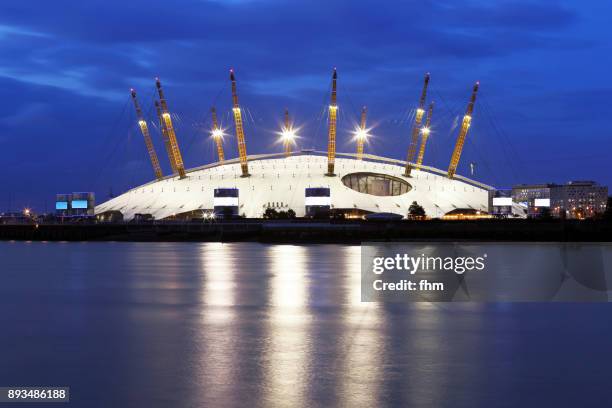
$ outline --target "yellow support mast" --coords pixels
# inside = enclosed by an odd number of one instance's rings
[[[289,111],[286,107],[285,111],[284,120],[284,127],[283,132],[285,137],[284,138],[283,143],[284,141],[284,146],[285,156],[290,156],[291,154],[291,141],[289,136],[292,134],[292,127],[290,123]]]
[[[242,174],[241,177],[249,177],[248,164],[244,131],[243,128],[243,124],[241,114],[241,110],[239,106],[235,77],[233,69],[230,69],[230,75],[233,104],[233,112],[235,125],[235,129],[237,138],[239,155]]]
[[[411,138],[407,156],[404,176],[410,177],[412,168],[412,164],[415,158],[417,145],[418,141],[418,137],[420,132],[422,119],[424,115],[425,111],[425,103],[426,99],[427,89],[430,79],[430,74],[426,72],[424,79],[424,83],[419,103],[419,106],[416,111],[414,124],[412,130]]]
[[[479,87],[479,82],[476,82],[473,88],[473,91],[464,116],[463,119],[460,132],[456,142],[449,166],[448,171],[448,178],[452,178],[455,176],[457,168],[462,152],[466,136],[471,125],[472,115],[477,94]]]
[[[177,173],[177,169],[172,150],[168,133],[163,120],[161,109],[159,102],[156,99],[154,105],[155,103],[156,112],[158,119],[160,129],[171,167],[173,173]]]
[[[140,106],[137,99],[136,92],[134,89],[131,89],[131,95],[135,108],[137,114],[138,122],[140,128],[145,141],[146,146],[154,171],[156,178],[159,180],[163,178],[163,175],[158,158],[153,145],[146,120],[145,120]]]
[[[222,143],[223,141],[223,131],[218,125],[217,116],[215,107],[212,107],[211,110],[213,126],[212,131],[212,136],[215,141],[217,149],[219,163],[224,161],[224,152]]]
[[[364,146],[367,136],[366,123],[367,107],[363,106],[362,110],[361,115],[360,125],[356,135],[357,147],[357,160],[362,160],[364,152]]]
[[[162,112],[162,117],[169,139],[178,174],[180,179],[186,178],[186,174],[182,158],[173,126],[171,118],[163,92],[159,78],[156,78],[156,86],[158,91]]]
[[[426,117],[425,124],[421,130],[421,142],[417,160],[416,164],[416,168],[419,169],[421,168],[424,156],[426,144],[431,131],[430,127],[431,123],[432,113],[433,115],[434,102],[431,102]]]
[[[337,113],[338,108],[337,103],[337,71],[334,67],[332,79],[332,90],[329,108],[329,118],[328,141],[328,169],[327,176],[335,176],[334,171],[336,147],[336,135]]]

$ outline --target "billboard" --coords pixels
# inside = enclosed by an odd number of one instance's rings
[[[493,200],[493,206],[512,206],[512,198],[510,197],[494,197]]]
[[[68,208],[68,202],[64,201],[58,201],[57,203],[56,201],[55,209],[58,210],[67,210]]]
[[[87,209],[88,207],[88,201],[86,200],[73,200],[71,203],[72,210],[73,209]]]
[[[213,202],[213,206],[216,207],[235,206],[236,208],[239,204],[239,198],[237,197],[214,197]]]
[[[237,207],[239,204],[239,190],[236,188],[218,188],[214,190],[213,205],[215,207]]]
[[[550,199],[546,198],[547,199],[535,199],[534,202],[534,206],[537,207],[550,207]]]
[[[305,216],[315,216],[319,213],[326,213],[330,211],[331,205],[331,192],[330,188],[326,187],[310,187],[305,189]]]
[[[331,206],[331,198],[329,197],[305,197],[305,205],[308,206]]]

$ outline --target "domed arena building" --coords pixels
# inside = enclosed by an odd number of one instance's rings
[[[342,212],[349,216],[383,212],[407,216],[410,204],[414,201],[423,206],[428,216],[439,217],[456,209],[468,208],[487,212],[490,187],[460,176],[449,179],[444,171],[425,166],[420,170],[413,170],[410,179],[403,176],[405,162],[369,155],[360,160],[349,154],[339,154],[335,161],[336,177],[325,176],[327,157],[324,153],[308,152],[292,153],[286,158],[283,153],[257,156],[249,156],[250,177],[241,177],[240,163],[237,159],[221,163],[216,163],[189,170],[185,179],[169,177],[137,187],[96,207],[96,214],[119,210],[125,219],[132,219],[137,214],[150,214],[156,219],[212,213],[216,207],[235,206],[238,214],[248,217],[262,217],[267,208],[287,211],[291,209],[300,217],[309,214],[307,207],[329,206],[331,210]],[[237,191],[236,197],[215,197],[215,190],[225,192]]]
[[[284,132],[285,152],[247,156],[240,108],[238,102],[234,72],[231,73],[234,119],[239,158],[226,160],[224,156],[221,131],[218,127],[214,108],[212,135],[217,144],[218,162],[191,169],[184,168],[172,122],[159,80],[157,84],[160,100],[156,105],[160,127],[174,175],[163,176],[134,90],[132,92],[140,126],[156,176],[155,180],[132,189],[97,206],[94,211],[98,216],[119,215],[125,220],[144,218],[160,220],[175,219],[210,218],[214,216],[241,216],[249,218],[261,218],[269,208],[279,211],[294,211],[297,217],[312,216],[325,212],[355,218],[374,213],[390,213],[407,217],[411,203],[416,202],[423,207],[428,217],[436,218],[461,209],[487,213],[492,187],[455,174],[463,143],[469,127],[478,84],[474,88],[448,171],[444,171],[422,164],[433,107],[431,104],[423,123],[425,98],[429,75],[426,75],[420,104],[417,110],[406,161],[364,154],[363,145],[368,135],[365,126],[365,108],[362,114],[361,125],[356,134],[357,154],[335,153],[336,122],[336,73],[334,69],[332,92],[329,110],[329,130],[328,150],[324,152],[311,150],[291,151],[293,131],[286,112]]]

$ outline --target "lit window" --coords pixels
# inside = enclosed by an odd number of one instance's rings
[[[396,196],[404,194],[410,191],[412,187],[409,183],[399,178],[382,174],[370,173],[352,173],[342,177],[342,182],[345,186],[361,193],[374,195],[377,196]]]

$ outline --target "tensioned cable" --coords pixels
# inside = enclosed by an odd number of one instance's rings
[[[103,172],[108,166],[110,161],[116,152],[123,139],[120,136],[114,144],[110,152],[105,158],[100,167],[98,167],[98,171],[94,177],[92,185],[97,186],[100,178]],[[120,135],[122,134],[116,131],[119,124],[126,112],[127,107],[130,102],[130,96],[128,96],[119,115],[115,120],[112,125],[110,133],[110,138],[116,133]],[[104,145],[106,145],[106,141],[104,141]]]
[[[323,123],[327,123],[328,115],[328,109],[329,104],[328,99],[331,92],[332,86],[332,81],[329,81],[327,89],[325,93],[322,98],[322,108],[318,116],[317,120],[317,124],[314,136],[313,147],[316,147],[317,140],[318,140],[321,129]]]
[[[434,147],[433,152],[434,156],[434,160],[436,163],[439,159],[440,149],[441,146],[452,145],[454,141],[453,136],[458,126],[459,116],[451,106],[447,102],[445,98],[439,93],[435,87],[431,87],[433,93],[435,93],[437,99],[444,110],[450,115],[451,123],[448,132],[443,140],[439,142],[439,147],[437,143],[433,143]],[[434,111],[434,118],[436,113]],[[439,113],[440,109],[437,110]]]
[[[501,128],[497,123],[491,108],[488,103],[487,98],[483,98],[482,101],[483,111],[487,117],[494,131],[497,135],[501,142],[502,151],[507,161],[513,176],[515,182],[519,179],[515,164],[520,162],[520,158],[514,147]],[[509,156],[514,155],[514,158]]]
[[[485,168],[490,174],[493,180],[497,180],[496,177],[496,173],[492,171],[492,169],[489,165],[488,161],[487,161],[485,156],[481,153],[480,149],[472,142],[471,138],[467,137],[466,140],[471,149],[476,153],[479,159],[483,164]],[[441,102],[442,106],[453,116],[460,116],[453,111],[446,102],[445,98],[443,98],[441,94],[435,90],[434,91]],[[448,136],[448,140],[454,132],[457,129],[452,126]]]

